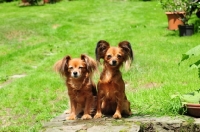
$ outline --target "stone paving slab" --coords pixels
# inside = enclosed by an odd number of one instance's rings
[[[84,120],[79,119],[75,120],[66,120],[67,115],[69,114],[61,114],[50,121],[43,124],[43,128],[40,132],[180,132],[200,132],[200,118],[194,118],[186,116],[180,117],[162,117],[140,116],[134,116],[127,118],[117,119],[117,120],[110,117],[106,117],[98,119]]]

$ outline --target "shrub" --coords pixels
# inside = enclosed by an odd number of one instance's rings
[[[199,57],[196,61],[189,65],[189,66],[193,68],[197,68],[198,70],[198,76],[200,79],[200,45],[197,46],[191,49],[184,54],[182,54],[182,58],[181,62],[185,60],[187,60],[195,56],[198,56]]]

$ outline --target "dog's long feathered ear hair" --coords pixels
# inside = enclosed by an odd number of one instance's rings
[[[104,40],[100,40],[97,44],[95,52],[96,58],[97,61],[100,62],[100,59],[103,58],[104,58],[106,51],[109,49],[110,45],[109,43]]]
[[[122,48],[123,51],[125,55],[125,66],[127,70],[130,66],[131,64],[131,63],[133,60],[134,59],[133,52],[131,45],[128,41],[123,41],[119,43],[118,46],[118,47]]]
[[[62,59],[58,61],[54,64],[54,70],[60,74],[60,75],[64,77],[65,75],[66,77],[66,71],[68,67],[68,63],[71,58],[70,56],[67,56]]]
[[[90,73],[94,73],[92,72],[97,70],[97,64],[95,60],[88,56],[83,54],[81,54],[81,59],[86,63],[88,72]]]

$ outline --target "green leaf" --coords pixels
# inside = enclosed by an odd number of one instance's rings
[[[180,65],[181,62],[190,58],[193,56],[197,56],[200,55],[200,45],[197,46],[189,50],[184,54],[182,54],[182,58],[180,63],[178,64]]]
[[[181,62],[188,59],[189,57],[190,56],[186,54],[182,54],[182,57]]]
[[[192,57],[193,56],[199,56],[200,54],[200,45],[197,45],[197,46],[189,50],[184,54],[182,54],[182,58],[180,62],[178,63],[180,66],[181,61],[182,63],[183,61],[188,59]],[[189,66],[193,68],[198,68],[198,76],[200,79],[200,59],[198,59],[198,60],[190,65]]]
[[[200,68],[198,68],[198,75],[200,79]]]
[[[182,99],[181,97],[182,102],[193,103],[199,103],[200,96],[198,94],[194,96],[190,95],[183,95]]]
[[[191,56],[196,56],[200,55],[200,45],[197,45],[197,46],[193,48],[186,52],[186,55],[189,55],[189,59]]]
[[[194,63],[190,65],[190,67],[195,66],[197,68],[199,68],[200,66],[200,60],[199,60]]]

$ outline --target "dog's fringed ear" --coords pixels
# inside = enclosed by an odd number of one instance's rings
[[[103,58],[104,58],[106,51],[110,48],[110,44],[104,40],[100,40],[97,44],[95,52],[96,58],[97,61],[100,62],[100,59]]]
[[[97,64],[95,60],[88,56],[83,54],[81,54],[81,59],[85,62],[87,66],[87,71],[88,69],[89,73],[94,73],[92,72],[97,70]]]
[[[118,46],[118,47],[122,48],[123,52],[124,50],[125,58],[125,66],[127,70],[130,66],[131,64],[131,63],[133,60],[134,59],[133,52],[131,45],[128,41],[123,41],[119,43]]]
[[[68,63],[71,58],[70,56],[67,56],[62,59],[56,62],[54,66],[54,70],[59,73],[61,74],[59,75],[66,76],[66,73],[65,73],[68,67]]]

